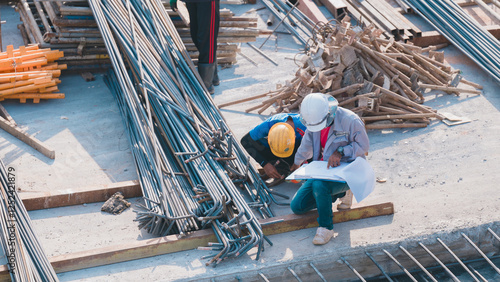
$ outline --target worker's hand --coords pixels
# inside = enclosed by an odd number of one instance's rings
[[[170,0],[170,6],[173,11],[177,11],[177,0]]]
[[[296,165],[295,163],[290,167],[290,171],[292,172],[299,168],[300,166],[301,165]]]
[[[340,165],[340,161],[342,157],[340,153],[336,151],[329,157],[328,162],[327,168],[334,167],[336,167]]]
[[[268,177],[278,179],[283,178],[283,176],[279,174],[275,167],[275,166],[270,163],[267,163],[263,168],[265,172]]]

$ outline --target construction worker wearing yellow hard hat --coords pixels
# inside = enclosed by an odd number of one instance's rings
[[[268,183],[268,187],[282,182],[286,176],[290,173],[290,167],[293,163],[296,150],[299,146],[306,128],[300,120],[300,114],[283,113],[272,116],[254,128],[241,139],[241,143],[248,153],[253,158],[262,166],[265,176],[275,179],[273,182]]]

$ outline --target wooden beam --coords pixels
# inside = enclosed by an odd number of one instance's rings
[[[142,191],[138,180],[133,180],[91,187],[78,188],[76,189],[72,188],[68,189],[51,191],[40,193],[21,192],[19,194],[25,206],[28,211],[76,205],[87,203],[104,202],[108,199],[115,193],[119,191],[122,192],[125,198],[142,197]]]
[[[334,17],[335,19],[339,19],[339,16],[343,15],[347,13],[347,7],[346,3],[342,0],[319,0],[329,11]]]
[[[3,105],[0,104],[0,116],[2,117],[13,125],[16,126],[17,126],[17,123],[15,121],[3,106]]]
[[[44,155],[51,159],[55,159],[55,151],[48,148],[40,141],[24,132],[18,127],[12,124],[8,121],[2,117],[0,117],[0,128],[4,129],[7,132],[25,143],[38,151]]]
[[[216,237],[211,228],[193,232],[179,239],[177,235],[171,235],[163,237],[139,241],[135,241],[107,247],[56,256],[49,258],[56,273],[60,273],[116,263],[193,249],[199,246],[206,246],[210,242],[216,242]],[[294,214],[271,218],[260,221],[263,226],[264,234],[270,235],[319,226],[316,220],[317,216],[317,211],[312,211],[302,215],[294,215]],[[392,202],[375,205],[360,207],[356,207],[349,210],[339,211],[334,212],[334,223],[337,223],[385,215],[389,215],[394,213],[394,207]],[[6,264],[0,267],[0,281],[10,281],[8,270]]]
[[[300,2],[297,6],[297,8],[301,11],[310,19],[315,23],[321,22],[325,23],[329,22],[328,21],[321,11],[319,9],[315,3],[311,0],[297,0]]]
[[[317,219],[318,215],[316,210],[300,215],[292,214],[265,219],[259,221],[262,225],[263,231],[266,236],[309,228],[318,227]],[[333,218],[334,224],[355,220],[385,215],[389,215],[394,213],[394,206],[392,202],[385,203],[361,207],[355,207],[349,210],[335,211],[333,214]]]

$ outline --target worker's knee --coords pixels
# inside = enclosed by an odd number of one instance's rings
[[[302,199],[298,199],[298,197],[294,197],[291,202],[290,205],[290,207],[293,213],[296,214],[303,214],[308,211],[303,207],[302,203]]]
[[[324,197],[329,195],[331,190],[329,186],[330,183],[327,181],[315,180],[312,184],[312,190],[315,198],[318,199],[318,197]]]

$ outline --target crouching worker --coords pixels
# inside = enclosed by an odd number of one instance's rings
[[[301,123],[299,114],[288,114],[284,113],[272,116],[254,128],[241,139],[241,143],[250,156],[261,165],[267,177],[275,179],[267,186],[273,186],[282,182],[286,176],[290,173],[290,168],[294,162],[295,153],[300,143],[306,127]]]
[[[326,160],[328,168],[339,166],[341,161],[346,162],[354,161],[356,157],[365,157],[365,153],[369,151],[369,141],[363,121],[352,111],[339,107],[336,99],[329,95],[313,93],[305,97],[300,106],[300,117],[307,129],[295,156],[295,162],[291,169],[292,171],[296,169],[306,160],[313,157],[313,161]],[[339,198],[346,197],[346,192],[350,192],[349,205],[352,200],[352,193],[347,183],[309,179],[298,189],[291,202],[291,209],[296,214],[302,214],[315,208],[317,209],[319,227],[313,240],[313,244],[318,245],[326,244],[334,236],[333,225],[333,215],[332,204]]]

